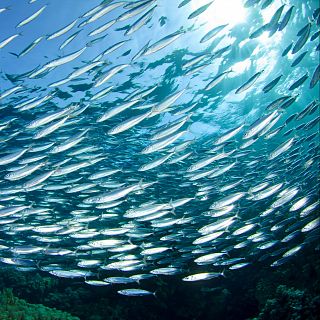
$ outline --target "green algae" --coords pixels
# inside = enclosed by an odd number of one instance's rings
[[[31,304],[22,299],[20,299],[14,296],[11,289],[4,289],[0,296],[0,320],[79,320],[79,318],[73,316],[66,312],[58,310],[54,308],[49,308],[40,304]]]

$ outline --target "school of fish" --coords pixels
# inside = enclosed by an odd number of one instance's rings
[[[175,275],[185,281],[201,281],[228,276],[230,272],[256,264],[278,267],[308,248],[315,248],[319,239],[319,134],[320,116],[319,89],[320,67],[319,60],[320,12],[317,1],[243,0],[243,7],[258,18],[241,23],[247,36],[236,32],[238,25],[227,22],[208,29],[202,18],[220,1],[207,1],[200,5],[190,0],[176,0],[169,3],[161,0],[106,1],[90,3],[91,8],[65,25],[48,23],[44,32],[39,27],[31,42],[23,42],[34,24],[55,14],[51,4],[38,0],[25,1],[30,11],[21,19],[10,19],[11,36],[0,38],[0,264],[24,271],[42,270],[60,278],[82,278],[90,286],[115,286],[120,294],[128,296],[153,295],[143,285],[150,277]],[[270,70],[267,65],[255,65],[255,55],[250,52],[251,68],[237,73],[231,61],[241,61],[242,48],[261,46],[258,39],[265,34],[270,39],[294,31],[294,38],[279,45],[279,66],[286,65],[287,69]],[[7,56],[30,69],[16,74],[7,72],[3,62]],[[165,9],[175,11],[183,25],[174,24],[174,32],[169,27],[173,22],[161,15]],[[233,107],[223,109],[224,99],[229,94],[238,99]],[[267,23],[262,23],[261,14],[272,6],[276,8]],[[9,7],[0,8],[0,22],[4,15],[14,13],[16,3]],[[240,122],[234,120],[238,110],[245,106],[246,111]],[[188,52],[186,43],[190,40],[198,51]],[[205,129],[208,123],[219,128],[213,131]],[[156,64],[166,67],[162,74]],[[44,42],[52,48],[46,53]],[[300,66],[309,59],[308,68]],[[60,2],[62,12],[65,4]]]

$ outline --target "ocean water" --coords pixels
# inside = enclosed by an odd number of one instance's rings
[[[318,1],[278,0],[217,0],[75,1],[17,1],[1,0],[0,8],[0,284],[2,288],[13,288],[13,294],[28,301],[63,310],[83,319],[305,319],[319,319],[319,122],[319,38],[320,13]]]

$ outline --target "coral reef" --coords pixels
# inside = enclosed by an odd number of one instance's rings
[[[214,319],[225,320],[246,320],[250,319],[263,320],[320,320],[320,257],[318,251],[310,251],[301,259],[295,257],[287,263],[277,268],[251,266],[233,272],[226,270],[225,277],[197,283],[183,283],[180,276],[168,277],[156,277],[140,284],[143,288],[156,293],[156,297],[142,297],[136,298],[120,296],[116,292],[126,286],[117,285],[102,287],[91,286],[84,283],[83,279],[70,279],[58,278],[38,271],[23,272],[10,267],[1,266],[0,271],[0,291],[5,288],[12,288],[12,291],[5,291],[5,301],[0,308],[0,320],[9,319],[56,319],[48,317],[53,314],[52,310],[45,307],[54,308],[67,312],[66,319],[76,319],[69,314],[79,317],[82,320],[160,320],[164,319],[183,320],[210,320]],[[14,305],[18,300],[23,312]],[[34,315],[42,310],[38,318]],[[16,312],[13,316],[9,312]],[[17,298],[12,297],[12,292]],[[55,311],[59,317],[59,311]],[[7,309],[3,309],[5,304]]]
[[[44,306],[40,304],[30,304],[25,301],[14,296],[11,289],[5,289],[0,295],[0,320],[79,320],[79,318],[73,316],[66,312],[58,310],[54,308],[49,308]]]
[[[268,299],[264,307],[257,318],[253,320],[302,320],[306,319],[311,320],[315,320],[319,319],[320,301],[320,296],[313,297],[309,294],[304,291],[288,287],[284,285],[279,285],[276,291],[275,297],[272,299]]]

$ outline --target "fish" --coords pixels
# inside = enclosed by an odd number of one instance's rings
[[[267,7],[271,5],[274,0],[264,0],[262,4],[261,5],[261,9],[263,10],[267,8]]]
[[[274,14],[271,18],[268,24],[268,28],[270,31],[271,36],[272,34],[272,33],[277,31],[279,28],[278,23],[279,25],[279,20],[282,14],[283,10],[285,6],[286,5],[281,5],[276,11]]]
[[[59,50],[62,50],[64,48],[70,43],[74,40],[81,31],[79,30],[78,30],[69,37],[59,46]]]
[[[143,51],[142,55],[145,56],[152,54],[166,47],[178,39],[186,32],[182,31],[179,31],[181,32],[176,32],[172,34],[168,35],[149,46]]]
[[[310,89],[314,88],[317,84],[319,82],[320,76],[320,64],[319,64],[314,71],[311,79],[309,87],[310,87]]]
[[[175,142],[178,139],[186,133],[186,131],[180,131],[182,132],[174,133],[172,134],[164,137],[151,144],[145,148],[141,151],[141,154],[149,154],[160,150]]]
[[[293,46],[293,42],[292,42],[283,50],[282,55],[282,57],[286,56],[290,51],[291,50]]]
[[[54,95],[54,93],[50,94],[49,94],[39,99],[34,100],[25,102],[22,106],[18,106],[14,107],[17,108],[19,112],[20,111],[23,111],[32,109],[47,101],[52,99]]]
[[[117,20],[115,19],[108,21],[107,23],[95,29],[88,34],[88,36],[95,36],[99,34],[104,32],[110,28],[115,24]]]
[[[294,67],[299,64],[308,52],[309,51],[306,51],[301,54],[292,62],[291,67]]]
[[[313,109],[317,107],[318,103],[318,101],[316,100],[314,100],[306,106],[302,111],[295,115],[295,119],[298,120],[300,120],[304,118],[311,113]],[[287,120],[288,121],[289,117]]]
[[[188,17],[188,19],[193,19],[197,17],[207,10],[212,4],[215,1],[212,1],[208,2],[209,3],[203,5],[191,13]]]
[[[24,189],[28,189],[40,184],[47,180],[50,176],[52,176],[55,171],[54,170],[50,170],[52,171],[49,171],[34,177],[31,179],[23,183],[22,188]]]
[[[0,94],[0,100],[1,100],[14,93],[19,91],[23,90],[23,86],[19,85],[14,87],[13,87],[5,91]]]
[[[10,7],[3,7],[5,8],[0,8],[0,13],[7,11]]]
[[[307,72],[306,74],[305,74],[291,85],[289,88],[290,92],[291,91],[299,87],[307,80],[309,76]]]
[[[208,280],[213,278],[217,278],[218,277],[223,276],[223,273],[219,273],[210,272],[206,273],[200,273],[188,276],[183,278],[182,280],[185,281],[192,281]]]
[[[244,125],[241,125],[236,128],[232,129],[223,135],[221,136],[212,143],[215,145],[219,145],[226,142],[226,141],[230,139],[239,133],[242,129]]]
[[[127,19],[129,19],[141,13],[145,10],[155,2],[155,0],[148,0],[150,1],[145,1],[138,5],[131,8],[127,11],[123,13],[118,16],[117,21],[123,21]]]
[[[253,7],[254,6],[260,2],[260,0],[246,0],[245,4],[244,2],[244,7],[247,8]]]
[[[267,198],[271,196],[277,192],[282,188],[283,184],[284,183],[278,183],[263,190],[258,192],[257,194],[251,196],[251,198],[254,202],[255,201],[261,200]]]
[[[275,150],[271,152],[268,159],[271,160],[272,160],[279,156],[284,152],[285,152],[290,148],[291,148],[294,143],[294,138],[290,138],[290,139],[286,141],[276,148]]]
[[[287,99],[281,104],[279,109],[281,110],[285,110],[286,109],[294,103],[299,96],[299,94],[298,94],[296,95],[295,95],[291,97],[290,97]]]
[[[14,181],[19,180],[28,176],[40,168],[44,166],[45,166],[46,162],[42,163],[26,166],[22,168],[6,174],[3,178],[10,181]]]
[[[72,111],[76,109],[76,105],[72,105],[70,106],[65,108],[59,111],[51,113],[48,113],[32,121],[26,125],[26,128],[31,129],[35,129],[50,122],[62,117]]]
[[[238,94],[239,94],[247,90],[254,85],[254,84],[258,79],[264,71],[265,70],[262,70],[258,72],[251,77],[242,85],[238,88],[236,89],[235,93]]]
[[[17,24],[16,28],[22,27],[23,26],[29,23],[35,19],[46,9],[47,5],[45,5],[42,7],[37,11],[29,17],[25,19],[18,24]]]
[[[94,85],[94,87],[98,87],[105,83],[107,81],[116,74],[120,72],[131,65],[127,64],[120,64],[120,65],[113,67],[110,69],[104,74],[99,77]]]
[[[75,19],[75,20],[66,26],[57,31],[50,35],[45,39],[50,40],[51,40],[61,36],[66,33],[73,28],[76,24],[78,20],[79,19]]]
[[[207,56],[208,58],[208,54],[205,53],[190,59],[183,63],[183,68],[185,68],[186,69],[191,67],[199,62],[203,61]]]
[[[281,31],[285,28],[290,20],[290,19],[292,15],[292,13],[295,7],[293,4],[287,11],[284,16],[283,18],[279,24],[278,30]]]
[[[245,194],[244,192],[239,192],[232,194],[214,202],[210,207],[210,209],[219,209],[227,206],[234,203],[235,202],[242,198]]]
[[[118,290],[118,293],[122,295],[129,296],[143,296],[154,295],[156,294],[149,291],[142,289],[136,289],[132,288],[130,289],[126,289]]]
[[[301,50],[303,46],[304,46],[308,39],[310,34],[311,27],[311,23],[308,23],[301,33],[299,31],[298,34],[299,38],[294,45],[292,49],[292,54],[294,54]]]
[[[193,172],[203,168],[215,161],[216,161],[225,157],[228,157],[229,154],[225,153],[220,153],[222,154],[215,154],[217,155],[207,157],[203,159],[199,160],[187,168],[187,172]],[[229,152],[232,153],[233,153],[233,151]]]
[[[158,129],[150,138],[150,140],[158,140],[176,132],[179,129],[190,119],[190,116],[185,116],[181,118],[171,124],[170,122],[166,127]],[[151,112],[150,115],[152,112],[151,110]]]
[[[22,34],[15,34],[5,39],[0,42],[0,49],[4,48],[7,45],[17,37],[21,35]]]
[[[123,1],[119,1],[119,2],[107,4],[108,5],[102,6],[103,7],[98,6],[93,10],[94,14],[89,13],[90,11],[86,13],[89,17],[82,25],[81,23],[81,27],[88,24],[93,22],[99,19],[108,13],[116,9],[121,6],[126,4],[127,3]]]
[[[141,100],[137,99],[131,101],[112,108],[99,117],[96,121],[97,122],[103,122],[113,117],[121,112],[122,112],[129,108],[140,101]]]
[[[85,280],[85,283],[89,285],[98,286],[107,286],[111,284],[108,283],[103,281],[95,280]]]
[[[277,77],[271,81],[271,82],[264,86],[262,90],[265,92],[263,93],[266,93],[273,89],[278,83],[280,80],[282,76],[283,75],[281,75]]]
[[[311,2],[256,0],[242,1],[247,16],[240,23],[231,18],[218,2],[208,0],[198,4],[188,0],[181,0],[171,4],[152,0],[118,1],[105,0],[70,12],[64,3],[51,2],[30,10],[30,16],[21,21],[15,4],[0,13],[7,19],[8,31],[1,37],[0,144],[0,261],[6,268],[32,272],[41,271],[66,283],[74,281],[88,290],[116,291],[123,296],[152,300],[164,277],[203,289],[215,281],[220,289],[231,279],[258,267],[266,271],[287,266],[317,250],[317,235],[319,231],[318,169],[319,165],[319,64],[317,60],[319,12]],[[41,28],[48,15],[58,18]],[[11,30],[18,21],[17,32]]]
[[[303,232],[308,232],[316,228],[320,225],[320,219],[318,218],[315,219],[305,225],[301,230]]]
[[[169,153],[169,154],[162,156],[164,157],[157,158],[151,162],[148,163],[143,165],[138,168],[138,171],[141,172],[147,171],[155,168],[159,166],[168,160],[172,155],[172,153]]]
[[[186,5],[192,1],[193,0],[183,0],[178,6],[178,8],[180,8]]]
[[[320,31],[315,32],[312,36],[311,35],[310,41],[313,41],[317,39],[317,37],[318,39],[320,35]]]
[[[109,135],[113,135],[118,134],[127,130],[131,128],[139,123],[148,117],[151,113],[150,111],[147,112],[137,116],[134,116],[119,124],[109,130],[108,133]]]
[[[60,86],[78,77],[96,67],[101,65],[102,64],[100,61],[96,61],[79,68],[68,75],[68,77],[64,79],[60,80],[50,84],[49,87],[55,87]]]
[[[220,83],[228,74],[228,73],[232,72],[232,70],[228,70],[228,71],[223,72],[214,77],[205,87],[204,90],[210,90]]]
[[[222,24],[224,25],[220,25],[214,28],[208,32],[201,38],[200,43],[203,43],[208,41],[214,37],[221,31],[226,27],[229,25],[227,24]]]
[[[44,40],[44,36],[41,36],[36,39],[29,45],[18,54],[17,55],[18,59],[19,58],[27,54],[28,53],[37,45],[42,41],[43,38]]]
[[[255,30],[251,33],[250,32],[249,39],[254,39],[260,37],[264,32],[268,30],[269,25],[268,24],[264,24],[266,25],[263,25],[257,29]]]
[[[153,116],[164,112],[165,111],[182,96],[186,91],[188,87],[185,88],[177,92],[172,94],[158,104],[152,107],[152,112],[151,116]]]
[[[276,110],[271,113],[260,118],[249,127],[246,131],[243,137],[243,139],[249,139],[257,135],[258,134],[270,124],[272,120],[274,120],[278,115],[278,111]]]
[[[150,21],[151,20],[153,15],[156,8],[156,6],[154,6],[145,13],[137,20],[132,24],[130,26],[125,32],[124,35],[129,36],[127,35],[131,35],[137,31],[142,27],[146,25],[147,25],[148,21]]]
[[[104,98],[114,87],[115,86],[110,86],[94,94],[90,99],[90,101],[92,101]]]
[[[38,70],[32,73],[29,77],[30,79],[34,78],[40,74],[41,74],[47,71],[62,65],[68,63],[77,58],[86,50],[86,47],[83,48],[73,53],[60,58],[58,58],[47,63],[42,67]]]
[[[86,198],[83,202],[87,204],[96,203],[102,203],[114,201],[126,196],[126,195],[135,190],[140,186],[135,184],[130,186],[126,187],[119,188],[113,191],[112,191],[95,196]]]
[[[9,154],[1,157],[0,160],[0,165],[6,165],[11,163],[15,161],[21,157],[22,155],[28,151],[28,148],[25,148]]]

